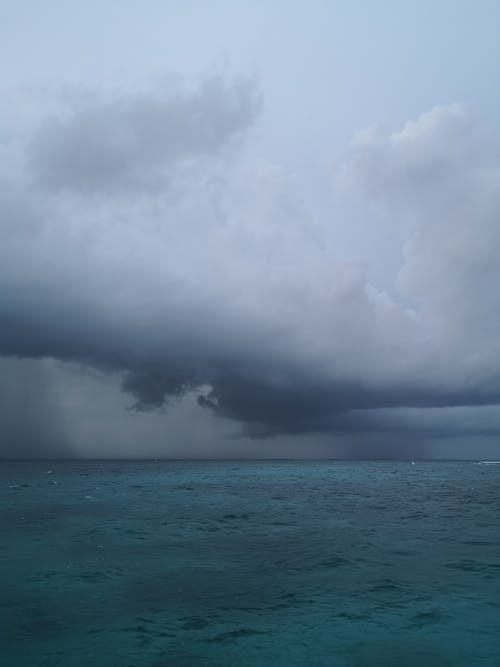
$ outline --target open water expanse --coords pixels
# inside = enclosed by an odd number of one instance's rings
[[[2,463],[0,478],[0,602],[1,664],[7,667],[156,667],[197,665],[350,666],[500,666],[500,466],[469,463],[327,462],[57,462]]]

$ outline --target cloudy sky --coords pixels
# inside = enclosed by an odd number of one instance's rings
[[[500,146],[499,43],[500,6],[496,0],[386,1],[126,1],[3,0],[0,33],[0,455],[11,457],[445,457],[500,458]]]

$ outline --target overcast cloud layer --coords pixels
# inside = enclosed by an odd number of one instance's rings
[[[331,229],[308,212],[291,175],[279,166],[259,159],[246,150],[262,104],[256,81],[211,76],[189,87],[171,82],[144,93],[67,91],[62,95],[46,92],[38,113],[22,114],[31,93],[11,92],[2,125],[0,191],[0,354],[5,357],[44,358],[73,362],[119,376],[137,410],[158,409],[177,396],[196,391],[200,407],[235,421],[251,436],[320,432],[335,433],[392,431],[399,422],[390,409],[498,405],[500,398],[500,307],[497,287],[500,283],[500,168],[497,151],[485,142],[468,111],[460,103],[434,107],[400,127],[384,130],[375,126],[358,132],[334,169],[331,187],[337,197],[366,200],[366,215],[372,211],[406,238],[396,287],[390,295],[369,282],[364,259],[336,260],[331,250]],[[432,427],[429,431],[438,437],[444,426]],[[405,427],[416,429],[411,418]]]
[[[399,1],[318,0],[313,10],[306,2],[251,3],[149,0],[146,9],[140,3],[90,0],[80,3],[5,0],[0,35],[0,456],[209,457],[500,457],[499,240],[500,156],[498,75],[500,6],[496,0]]]

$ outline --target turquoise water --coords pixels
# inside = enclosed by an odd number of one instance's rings
[[[0,631],[2,635],[2,664],[8,667],[156,667],[198,665],[439,666],[500,665],[500,466],[467,463],[339,462],[196,462],[3,463],[0,475]]]

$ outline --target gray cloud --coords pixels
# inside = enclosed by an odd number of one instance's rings
[[[230,82],[215,78],[194,90],[107,99],[76,99],[55,118],[13,134],[1,148],[12,169],[3,169],[0,196],[3,241],[0,250],[0,351],[1,355],[74,361],[123,376],[123,386],[141,410],[161,407],[169,399],[203,387],[198,403],[221,416],[237,421],[252,436],[314,432],[345,433],[405,431],[404,420],[391,421],[384,409],[490,405],[500,400],[499,304],[495,291],[500,271],[497,215],[499,200],[499,168],[476,139],[473,127],[461,106],[438,107],[393,134],[373,129],[357,136],[337,173],[337,183],[343,190],[369,197],[392,224],[405,226],[407,238],[397,294],[391,296],[370,285],[363,261],[333,262],[325,240],[325,229],[310,219],[292,181],[279,167],[248,157],[235,140],[251,127],[259,101],[252,82]]]
[[[259,100],[251,81],[245,80],[228,84],[221,78],[211,78],[202,82],[198,89],[190,91],[168,89],[139,94],[125,94],[106,100],[92,99],[81,108],[75,107],[44,122],[34,134],[28,151],[28,164],[36,180],[47,187],[79,192],[87,194],[95,192],[106,195],[133,190],[164,189],[172,176],[170,170],[206,156],[213,157],[237,139],[254,119],[259,105]]]

